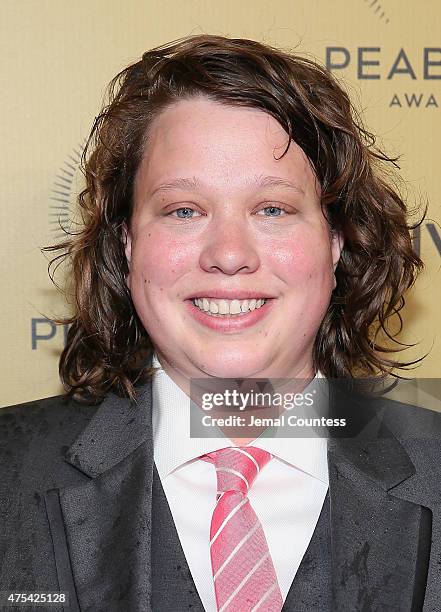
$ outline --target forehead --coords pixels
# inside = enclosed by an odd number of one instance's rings
[[[309,161],[303,151],[295,142],[291,142],[288,152],[281,158],[288,142],[288,134],[272,116],[262,110],[228,105],[205,98],[199,97],[177,102],[168,107],[157,116],[150,127],[146,142],[144,156],[137,175],[137,183],[152,184],[161,181],[171,181],[181,177],[201,178],[201,182],[209,182],[212,188],[227,189],[245,188],[254,182],[256,176],[273,176],[295,182],[304,191],[315,191],[319,188]]]

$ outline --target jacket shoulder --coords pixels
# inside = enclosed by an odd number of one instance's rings
[[[0,472],[6,480],[12,475],[14,466],[18,469],[30,468],[37,465],[43,470],[61,460],[65,452],[96,412],[97,406],[81,404],[65,396],[56,396],[0,409]]]
[[[431,482],[435,474],[439,473],[439,459],[441,455],[441,413],[424,408],[395,401],[388,400],[385,407],[384,416],[384,421],[389,429],[404,448],[413,464],[418,475],[413,487],[422,486],[433,491],[439,490],[439,481]]]
[[[441,444],[441,413],[433,410],[389,399],[385,399],[383,406],[383,418],[385,423],[395,436],[402,439],[429,439],[438,440]]]
[[[64,432],[67,440],[71,437],[70,433],[75,430],[77,426],[85,425],[95,413],[97,406],[81,404],[70,398],[61,395],[53,397],[42,399],[7,407],[0,409],[0,438],[3,442],[12,443],[20,440],[32,438],[45,438]]]

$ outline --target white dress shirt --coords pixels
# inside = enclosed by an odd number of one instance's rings
[[[216,503],[217,477],[212,464],[197,458],[202,455],[234,444],[227,437],[211,438],[190,438],[190,399],[162,368],[154,374],[152,383],[153,405],[152,418],[155,462],[185,556],[197,590],[207,612],[217,612],[210,554],[210,523]],[[266,438],[261,436],[249,444],[271,452],[274,457],[258,475],[247,496],[263,527],[284,601],[314,532],[328,488],[327,438],[277,438],[277,430],[274,438]],[[153,359],[153,367],[161,367],[155,355]]]

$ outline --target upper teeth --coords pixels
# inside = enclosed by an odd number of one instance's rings
[[[193,299],[194,304],[202,310],[215,314],[236,314],[261,307],[267,300],[263,298],[259,299],[234,300],[218,299],[208,298],[204,297],[204,298]]]

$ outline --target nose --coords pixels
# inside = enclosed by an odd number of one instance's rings
[[[245,219],[239,220],[235,214],[232,219],[224,214],[221,219],[213,220],[211,225],[204,238],[204,242],[200,257],[200,265],[203,270],[211,273],[219,271],[229,275],[240,273],[253,273],[259,266],[259,259],[255,237],[253,237]]]

